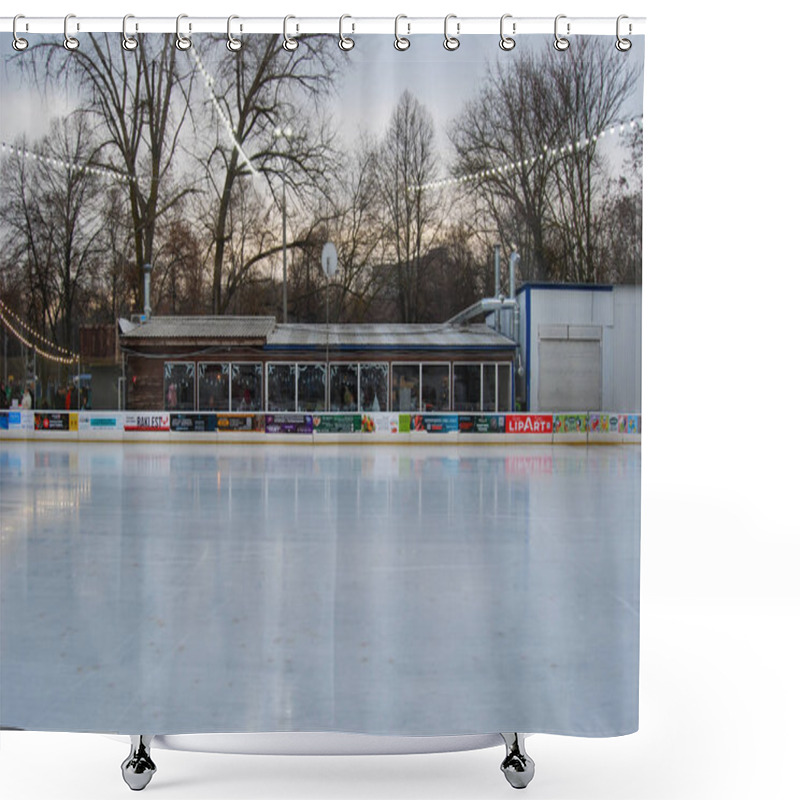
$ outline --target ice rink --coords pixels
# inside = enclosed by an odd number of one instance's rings
[[[640,448],[636,446],[579,447],[415,446],[279,446],[27,443],[0,444],[0,510],[2,517],[2,662],[0,690],[1,725],[29,730],[172,733],[335,730],[350,732],[439,735],[511,730],[607,735],[629,732],[637,727]]]

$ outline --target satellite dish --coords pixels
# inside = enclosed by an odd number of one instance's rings
[[[323,247],[321,261],[323,270],[327,277],[330,278],[335,274],[338,263],[338,257],[335,245],[331,242],[327,242]]]

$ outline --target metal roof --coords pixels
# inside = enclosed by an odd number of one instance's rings
[[[150,339],[154,345],[157,340],[167,341],[188,340],[201,344],[226,339],[239,340],[235,343],[257,343],[267,349],[317,349],[326,348],[344,350],[373,349],[393,350],[410,349],[438,350],[457,349],[509,349],[515,346],[512,340],[482,323],[455,325],[445,323],[425,324],[277,324],[274,317],[240,317],[230,316],[188,317],[167,316],[153,317],[142,323],[119,320],[120,334],[123,341]]]
[[[295,348],[314,349],[327,347],[340,350],[373,349],[426,349],[505,348],[514,347],[513,341],[483,324],[462,325],[458,326],[445,324],[393,324],[279,324],[267,342],[267,349]]]
[[[120,319],[120,330],[123,338],[140,339],[157,339],[174,340],[179,339],[202,340],[235,339],[265,341],[270,337],[276,326],[275,318],[270,316],[166,316],[151,318],[145,322],[139,324]]]

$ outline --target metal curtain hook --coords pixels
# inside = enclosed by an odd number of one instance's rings
[[[69,20],[75,18],[76,14],[69,14],[65,16],[64,25],[64,40],[63,44],[66,49],[70,51],[78,50],[79,45],[79,40],[68,33],[68,24]]]
[[[460,40],[455,36],[450,36],[448,32],[448,24],[450,19],[455,19],[457,18],[455,14],[449,14],[445,17],[444,24],[444,39],[443,46],[449,51],[456,51],[460,45]],[[456,33],[460,32],[460,23],[457,22],[456,27]]]
[[[22,38],[17,35],[17,20],[25,18],[24,15],[18,14],[13,19],[12,27],[13,39],[12,46],[17,51],[23,51],[28,47],[29,43],[25,38]]]
[[[227,35],[228,39],[226,43],[226,46],[230,52],[238,52],[242,46],[242,41],[233,37],[231,29],[231,24],[234,19],[239,19],[239,17],[235,15],[231,15],[228,19],[227,24]]]
[[[345,14],[340,17],[339,24],[339,34],[340,38],[338,44],[341,50],[346,51],[353,49],[355,43],[353,39],[349,37],[345,37],[343,31],[343,24],[345,19],[353,19],[350,15]],[[351,23],[351,29],[354,30],[354,24]]]
[[[176,48],[182,51],[187,51],[192,45],[191,39],[183,35],[180,30],[180,23],[183,18],[188,18],[188,14],[179,14],[176,20],[176,39],[175,44]],[[191,22],[189,28],[191,32]]]
[[[292,52],[298,48],[298,40],[288,35],[288,21],[296,18],[293,16],[289,15],[284,18],[283,33],[284,39],[282,47],[288,52]]]
[[[515,40],[510,36],[505,35],[504,30],[504,24],[506,19],[512,18],[512,14],[503,14],[500,20],[500,40],[499,47],[505,51],[513,50],[516,44]],[[512,22],[512,33],[516,33],[516,24]]]
[[[558,28],[559,28],[559,20],[567,18],[567,15],[561,14],[556,16],[554,26],[555,37],[554,48],[560,51],[565,51],[569,46],[569,41],[567,38],[560,36]],[[570,24],[568,21],[567,26],[567,36],[570,32]]]
[[[133,14],[128,14],[123,17],[122,28],[122,47],[127,51],[134,51],[138,46],[138,40],[135,38],[128,35],[127,30],[127,21],[134,18]]]
[[[399,36],[399,21],[402,19],[407,19],[406,15],[398,15],[395,20],[395,38],[394,47],[399,51],[406,51],[410,46],[410,41],[408,38]],[[407,23],[407,28],[409,34],[410,32],[410,24]]]
[[[627,15],[621,15],[617,18],[616,29],[616,34],[617,40],[615,45],[618,50],[622,52],[626,52],[631,49],[632,43],[629,39],[621,37],[620,32],[621,25],[620,24],[623,19],[628,19]],[[628,34],[632,33],[632,26],[629,22],[628,27]]]

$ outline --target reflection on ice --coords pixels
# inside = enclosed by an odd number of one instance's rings
[[[638,663],[639,447],[344,447],[3,443],[0,447],[0,512],[2,516],[0,724],[31,729],[172,733],[189,732],[325,730],[434,735],[513,730],[609,734],[635,729]]]

